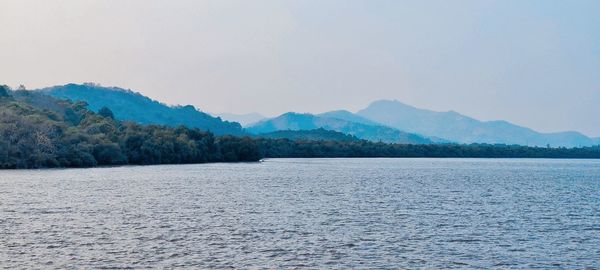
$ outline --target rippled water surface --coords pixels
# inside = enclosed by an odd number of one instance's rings
[[[263,268],[521,268],[600,268],[600,161],[540,160],[364,159],[273,159],[261,163],[131,167],[61,170],[17,171],[0,171],[0,266],[7,269],[30,268]]]

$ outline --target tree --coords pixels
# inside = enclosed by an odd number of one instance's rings
[[[112,111],[108,108],[107,107],[103,107],[99,110],[98,114],[103,117],[108,118],[114,119],[114,115]]]
[[[4,85],[0,85],[0,98],[9,97],[10,97],[10,88],[8,86]]]

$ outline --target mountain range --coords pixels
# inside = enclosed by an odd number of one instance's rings
[[[267,133],[276,131],[289,130],[312,130],[321,128],[323,129],[336,131],[355,136],[358,138],[371,141],[378,141],[388,143],[425,144],[429,144],[434,142],[429,139],[416,134],[407,133],[399,130],[371,122],[366,119],[351,121],[335,117],[334,116],[338,114],[346,115],[346,112],[338,112],[319,115],[308,114],[308,113],[303,114],[290,112],[271,119],[264,120],[246,128],[248,132],[255,134]],[[360,118],[358,115],[354,117]]]
[[[481,121],[453,111],[439,112],[417,108],[398,101],[384,100],[375,101],[366,108],[355,113],[345,110],[339,110],[318,114],[288,112],[277,117],[265,119],[262,115],[254,113],[243,115],[223,113],[216,117],[204,112],[190,105],[180,106],[170,106],[132,91],[116,87],[106,87],[89,84],[70,84],[39,89],[39,92],[56,98],[86,102],[89,109],[97,112],[103,107],[109,108],[117,119],[136,122],[142,124],[151,124],[171,126],[183,125],[188,127],[211,131],[218,135],[256,135],[272,133],[268,136],[285,137],[296,139],[321,137],[336,138],[342,137],[318,132],[299,132],[322,129],[340,132],[361,139],[378,142],[419,144],[442,143],[456,143],[467,144],[476,143],[499,144],[513,144],[533,146],[574,147],[600,145],[600,138],[591,138],[575,131],[551,133],[542,133],[504,121]]]
[[[379,123],[408,132],[412,132],[428,136],[439,137],[459,143],[514,144],[532,146],[545,146],[576,147],[596,145],[600,143],[600,138],[591,138],[577,132],[540,133],[528,128],[515,125],[505,121],[480,121],[453,111],[445,112],[438,112],[416,108],[397,101],[381,100],[372,103],[366,108],[356,113],[360,116]]]

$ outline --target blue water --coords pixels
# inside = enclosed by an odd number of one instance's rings
[[[600,161],[552,160],[402,159],[274,159],[259,163],[190,165],[23,171],[0,171],[0,267],[7,269],[120,268],[324,268],[328,269],[397,268],[522,268],[550,268],[565,269],[600,268]]]

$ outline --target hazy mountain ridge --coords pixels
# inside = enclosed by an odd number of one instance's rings
[[[306,113],[304,114],[289,112],[274,118],[268,119],[246,128],[247,132],[258,134],[284,130],[311,130],[321,128],[328,130],[332,130],[355,136],[361,139],[391,143],[429,144],[433,142],[427,138],[414,134],[404,132],[388,127],[381,125],[369,125],[361,123],[352,122],[347,120],[337,118],[325,117]]]
[[[378,100],[356,114],[345,110],[332,111],[319,114],[309,114],[287,113],[275,118],[267,119],[253,124],[249,123],[264,116],[257,114],[236,115],[224,113],[222,118],[231,119],[237,118],[247,126],[247,131],[254,134],[265,133],[283,130],[310,130],[322,128],[356,136],[361,139],[391,143],[413,143],[418,144],[455,142],[460,143],[516,144],[533,146],[574,147],[600,145],[600,138],[591,138],[575,131],[550,133],[541,133],[526,127],[519,126],[505,121],[480,121],[453,111],[439,112],[418,108],[396,101]],[[89,109],[96,111],[105,106],[111,109],[118,120],[128,120],[143,124],[154,124],[172,126],[184,125],[188,127],[211,131],[218,135],[226,134],[237,135],[248,134],[239,123],[226,121],[203,112],[190,105],[186,106],[169,106],[132,91],[116,87],[104,87],[93,84],[69,84],[62,86],[57,86],[40,89],[40,92],[57,98],[87,102]]]
[[[319,114],[316,115],[320,117],[334,118],[344,120],[351,122],[368,125],[381,126],[382,124],[376,122],[358,115],[346,110],[338,110],[334,111],[331,111]]]
[[[235,135],[243,135],[244,133],[240,124],[233,122],[228,122],[203,112],[190,105],[182,106],[170,106],[151,99],[136,92],[116,87],[104,87],[92,84],[68,84],[63,86],[57,86],[40,89],[41,92],[56,98],[77,101],[83,101],[89,104],[89,109],[96,112],[103,107],[107,107],[111,109],[117,119],[132,121],[142,124],[154,124],[170,126],[175,126],[184,125],[191,128],[198,128],[204,130],[209,130],[218,135],[226,134]]]
[[[461,143],[517,144],[521,145],[542,146],[548,145],[569,147],[590,146],[598,144],[600,141],[588,137],[577,132],[540,133],[528,128],[515,125],[506,121],[480,121],[453,111],[445,112],[437,112],[413,107],[397,101],[381,100],[372,103],[366,108],[358,112],[358,115],[385,125],[409,132],[413,132],[427,136],[442,138]]]
[[[212,114],[226,121],[235,122],[239,123],[244,127],[258,122],[267,118],[267,117],[264,116],[258,113],[237,114],[229,113],[215,113],[217,114]]]

